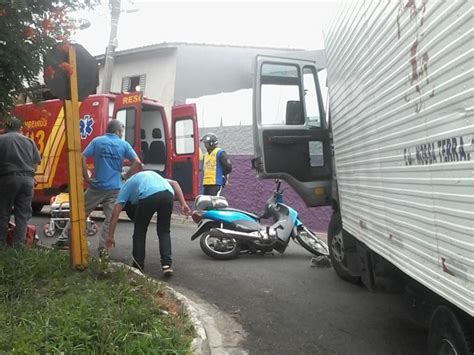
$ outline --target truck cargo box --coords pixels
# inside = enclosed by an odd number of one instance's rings
[[[326,40],[329,90],[339,201],[344,229],[413,278],[470,314],[474,316],[474,174],[473,138],[474,130],[474,22],[472,1],[437,2],[406,2],[352,2],[345,5],[338,20],[328,32]]]

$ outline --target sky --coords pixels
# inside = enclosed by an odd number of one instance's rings
[[[256,1],[229,1],[225,0],[208,2],[198,1],[136,1],[122,0],[122,12],[120,16],[117,39],[118,50],[165,42],[178,42],[273,47],[282,48],[323,49],[323,30],[330,24],[338,5],[338,1]],[[88,19],[92,25],[87,29],[78,31],[74,37],[75,41],[81,44],[93,55],[104,54],[110,34],[110,16],[108,8],[108,0],[101,0],[102,4],[91,12],[77,12],[74,17]],[[129,13],[125,10],[137,10]]]
[[[176,42],[235,45],[278,48],[317,49],[324,49],[323,32],[331,23],[341,1],[271,1],[267,0],[253,1],[231,1],[227,0],[213,1],[137,1],[121,0],[122,12],[119,20],[117,40],[117,50],[121,50],[165,42]],[[188,98],[186,103],[196,103],[198,110],[199,127],[213,127],[221,125],[251,125],[252,115],[252,89],[243,89],[230,93],[223,93],[196,98]],[[89,28],[78,32],[73,39],[81,44],[93,55],[103,54],[108,43],[110,32],[110,17],[107,0],[101,0],[102,4],[93,11],[76,13],[74,17],[88,19],[91,24]],[[325,73],[319,73],[324,76],[321,82],[325,82]],[[321,87],[325,99],[325,87]]]

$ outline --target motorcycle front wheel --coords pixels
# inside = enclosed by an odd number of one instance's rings
[[[205,232],[201,235],[200,242],[200,246],[203,252],[207,255],[213,258],[220,260],[229,260],[238,257],[241,249],[240,245],[238,241],[232,238],[219,238],[210,236],[209,232]]]
[[[325,256],[329,256],[329,249],[326,243],[318,237],[311,231],[305,226],[301,226],[298,230],[298,234],[296,236],[298,243],[311,253],[318,256],[322,255]]]

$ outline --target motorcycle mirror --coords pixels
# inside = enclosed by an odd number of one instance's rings
[[[275,182],[277,186],[276,191],[279,192],[280,190],[281,185],[282,181],[279,179],[275,179]]]

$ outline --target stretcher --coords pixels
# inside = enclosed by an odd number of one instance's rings
[[[52,198],[50,203],[51,211],[51,216],[50,221],[43,226],[43,232],[44,236],[49,238],[57,236],[61,236],[63,238],[69,238],[70,221],[69,193],[60,193]],[[93,236],[97,234],[98,229],[98,225],[93,221],[88,216],[86,220],[86,232],[87,236]]]

